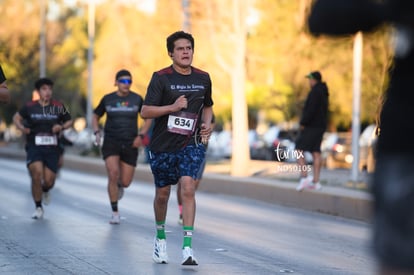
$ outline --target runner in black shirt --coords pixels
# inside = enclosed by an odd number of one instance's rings
[[[212,107],[213,103],[211,95],[211,82],[209,74],[191,66],[193,57],[194,40],[191,34],[180,31],[172,34],[167,39],[167,51],[173,62],[171,66],[154,73],[150,82],[142,110],[143,117],[156,119],[150,144],[150,164],[154,178],[156,189],[154,201],[154,208],[157,233],[154,242],[153,260],[158,263],[168,263],[168,258],[166,246],[165,223],[168,203],[171,187],[179,181],[181,185],[181,189],[183,204],[183,229],[184,233],[183,248],[183,265],[198,265],[194,257],[191,244],[195,215],[195,192],[196,186],[195,181],[201,163],[205,157],[205,148],[201,141],[206,144],[211,133]],[[194,134],[199,127],[199,135]]]
[[[151,125],[151,120],[146,120],[142,129],[138,134],[138,115],[141,110],[143,99],[141,96],[131,91],[132,77],[129,71],[125,70],[121,70],[116,74],[115,83],[118,88],[118,90],[104,96],[94,111],[92,124],[96,138],[96,143],[100,145],[101,139],[101,133],[99,129],[99,119],[106,113],[107,114],[104,130],[104,141],[102,147],[103,158],[105,161],[108,178],[108,193],[113,214],[110,223],[115,224],[120,224],[120,216],[118,210],[118,201],[123,195],[123,189],[128,187],[131,184],[137,163],[138,151],[138,147],[143,145],[143,139]]]
[[[26,134],[26,141],[27,165],[32,181],[32,196],[36,206],[36,210],[32,216],[35,219],[43,218],[42,195],[44,204],[48,204],[50,199],[50,191],[54,186],[60,153],[58,145],[58,137],[61,131],[72,126],[72,121],[71,116],[68,111],[62,103],[52,99],[52,93],[53,81],[47,78],[41,78],[35,82],[35,87],[40,96],[39,100],[28,102],[15,114],[13,119],[16,127]]]
[[[60,169],[63,167],[64,159],[65,146],[71,146],[74,144],[64,136],[64,132],[63,131],[59,133],[58,139],[59,157],[58,166],[56,174],[56,178],[58,178]],[[36,101],[40,99],[40,98],[39,94],[37,90],[34,90],[32,93],[32,101]]]

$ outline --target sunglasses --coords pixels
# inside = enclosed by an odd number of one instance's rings
[[[132,80],[130,79],[118,79],[117,81],[118,83],[127,84],[131,84],[132,82]]]

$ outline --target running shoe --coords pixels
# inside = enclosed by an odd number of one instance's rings
[[[120,224],[120,215],[118,214],[113,214],[109,222],[111,224]]]
[[[183,218],[181,213],[179,216],[178,223],[179,225],[183,225]]]
[[[297,191],[301,191],[309,185],[311,181],[308,177],[304,177],[306,178],[301,178],[298,185],[297,185],[296,189]]]
[[[42,202],[46,205],[48,205],[50,202],[51,196],[49,191],[45,192],[43,192],[42,197]]]
[[[118,183],[118,200],[121,200],[124,194],[124,188],[121,183]]]
[[[167,246],[166,241],[165,239],[161,239],[155,238],[154,242],[154,246],[153,257],[154,262],[162,264],[166,264],[168,263]]]
[[[306,188],[313,190],[319,190],[323,187],[322,186],[319,182],[315,183],[314,182],[310,182]]]
[[[198,265],[198,263],[196,259],[193,254],[192,248],[188,247],[184,247],[182,251],[183,255],[183,258],[182,265]]]
[[[43,211],[42,207],[37,207],[35,211],[32,215],[32,219],[39,219],[43,218],[44,211]]]

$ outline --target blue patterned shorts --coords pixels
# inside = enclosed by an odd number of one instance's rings
[[[189,145],[175,152],[163,152],[157,153],[150,151],[150,157],[149,161],[156,187],[164,187],[164,186],[177,184],[179,179],[183,176],[189,176],[196,180],[198,173],[205,156],[205,146],[200,144],[201,145]]]

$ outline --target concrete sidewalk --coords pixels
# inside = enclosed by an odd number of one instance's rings
[[[283,177],[279,174],[272,172],[277,170],[277,163],[271,162],[252,161],[250,166],[252,176],[248,177],[233,177],[229,175],[230,167],[228,162],[212,164],[208,164],[201,184],[199,190],[205,192],[217,193],[243,197],[270,203],[320,212],[343,217],[355,219],[370,222],[372,198],[366,190],[361,190],[353,188],[346,188],[347,182],[346,178],[334,174],[329,176],[335,179],[335,183],[328,178],[321,182],[324,184],[322,190],[316,191],[307,191],[298,192],[295,190],[296,184],[295,178],[298,175],[294,173],[283,173]],[[85,157],[73,154],[67,153],[64,158],[64,168],[92,173],[106,174],[103,160],[99,158]],[[4,158],[21,159],[25,159],[25,154],[24,149],[6,145],[0,147],[0,157]],[[153,179],[149,166],[146,164],[138,164],[135,175],[135,180],[151,184]]]

